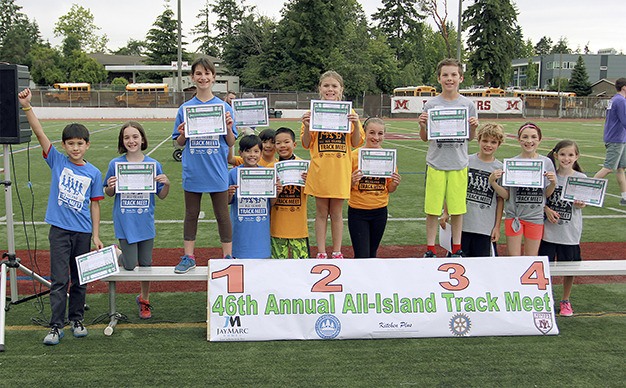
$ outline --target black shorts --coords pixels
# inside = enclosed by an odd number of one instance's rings
[[[492,236],[469,232],[462,232],[461,248],[463,252],[464,257],[492,257],[492,251],[497,253],[496,244],[491,242],[491,237]]]
[[[581,255],[580,245],[569,245],[553,243],[542,240],[540,244],[539,251],[539,256],[548,256],[550,262],[582,261]]]

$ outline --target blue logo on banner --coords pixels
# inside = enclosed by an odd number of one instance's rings
[[[333,315],[329,314],[325,314],[318,318],[315,324],[315,328],[316,332],[320,338],[325,339],[332,339],[336,338],[339,334],[341,330],[341,324],[338,318]]]

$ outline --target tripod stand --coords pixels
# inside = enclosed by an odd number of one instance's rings
[[[51,283],[33,271],[21,264],[19,258],[16,257],[15,249],[12,200],[10,164],[10,154],[8,145],[4,143],[3,148],[4,172],[4,179],[0,184],[4,185],[5,193],[6,224],[7,228],[7,253],[4,253],[0,262],[0,352],[4,352],[5,328],[5,323],[7,307],[6,305],[7,299],[6,295],[7,291],[7,270],[9,271],[11,282],[11,304],[17,304],[41,295],[42,294],[34,295],[18,301],[17,272],[18,269],[50,289]],[[43,292],[48,294],[49,291]]]

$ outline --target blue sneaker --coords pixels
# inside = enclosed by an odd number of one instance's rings
[[[181,256],[181,260],[178,265],[177,264],[173,272],[180,274],[186,273],[190,270],[196,267],[196,263],[195,259],[192,258],[187,255]]]
[[[62,329],[57,328],[59,327],[53,326],[45,337],[43,341],[44,345],[55,345],[59,344],[60,340],[60,339],[64,337],[64,333]]]

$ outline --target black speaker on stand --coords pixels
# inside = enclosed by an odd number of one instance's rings
[[[11,64],[4,64],[0,63],[0,144],[18,144],[25,143],[30,141],[32,132],[29,126],[24,113],[21,111],[17,96],[18,93],[29,86],[30,75],[26,66]]]

